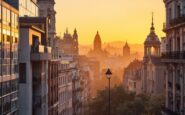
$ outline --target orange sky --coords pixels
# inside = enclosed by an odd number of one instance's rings
[[[165,22],[165,10],[163,0],[55,0],[56,4],[55,8],[57,12],[57,16],[56,20],[57,30],[58,35],[63,34],[67,26],[70,32],[74,32],[73,31],[76,27],[79,35],[79,40],[80,44],[92,44],[95,34],[98,29],[103,42],[118,41],[127,41],[131,43],[143,43],[147,35],[148,35],[151,23],[151,15],[154,11],[154,22],[157,34],[160,38],[165,35],[162,31],[163,22]]]

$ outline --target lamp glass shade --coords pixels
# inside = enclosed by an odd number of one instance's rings
[[[110,69],[108,67],[106,74],[106,76],[109,80],[111,77],[112,73]]]

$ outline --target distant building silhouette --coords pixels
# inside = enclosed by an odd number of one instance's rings
[[[97,52],[102,50],[102,43],[98,30],[94,40],[94,51],[96,51]]]
[[[88,55],[91,57],[98,57],[102,58],[103,57],[107,57],[109,54],[107,51],[102,49],[102,43],[101,38],[98,31],[97,32],[96,36],[95,34],[94,43],[94,49],[90,51],[89,51]]]
[[[130,48],[127,42],[127,40],[124,47],[123,45],[123,57],[128,58],[130,58]]]
[[[65,31],[62,41],[61,46],[63,50],[63,53],[69,55],[78,55],[79,54],[78,41],[78,37],[77,30],[75,29],[73,34],[72,36],[69,32],[68,34],[68,29],[66,29],[66,33]]]

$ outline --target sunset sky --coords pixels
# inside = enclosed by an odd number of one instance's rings
[[[151,16],[154,11],[154,22],[157,34],[160,38],[164,36],[164,33],[162,32],[163,22],[165,22],[165,9],[164,5],[163,0],[55,0],[56,4],[55,8],[57,12],[57,16],[56,20],[57,30],[58,35],[63,35],[63,34],[67,27],[72,34],[73,31],[76,27],[79,35],[79,44],[92,44],[95,35],[98,29],[103,42],[118,41],[126,41],[126,40],[130,43],[143,43],[147,35],[148,35],[151,24]]]

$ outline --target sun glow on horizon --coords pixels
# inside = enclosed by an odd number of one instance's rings
[[[164,36],[164,34],[162,31],[163,26],[163,22],[165,22],[165,10],[163,0],[56,0],[56,6],[55,8],[57,12],[56,24],[57,28],[57,33],[62,36],[66,29],[69,28],[69,32],[73,33],[74,28],[77,28],[78,33],[79,37],[79,44],[92,44],[97,31],[98,30],[100,34],[101,38],[103,42],[120,41],[126,41],[126,40],[130,43],[143,43],[145,39],[149,33],[151,24],[151,20],[152,12],[154,12],[154,22],[156,33],[160,38]]]

